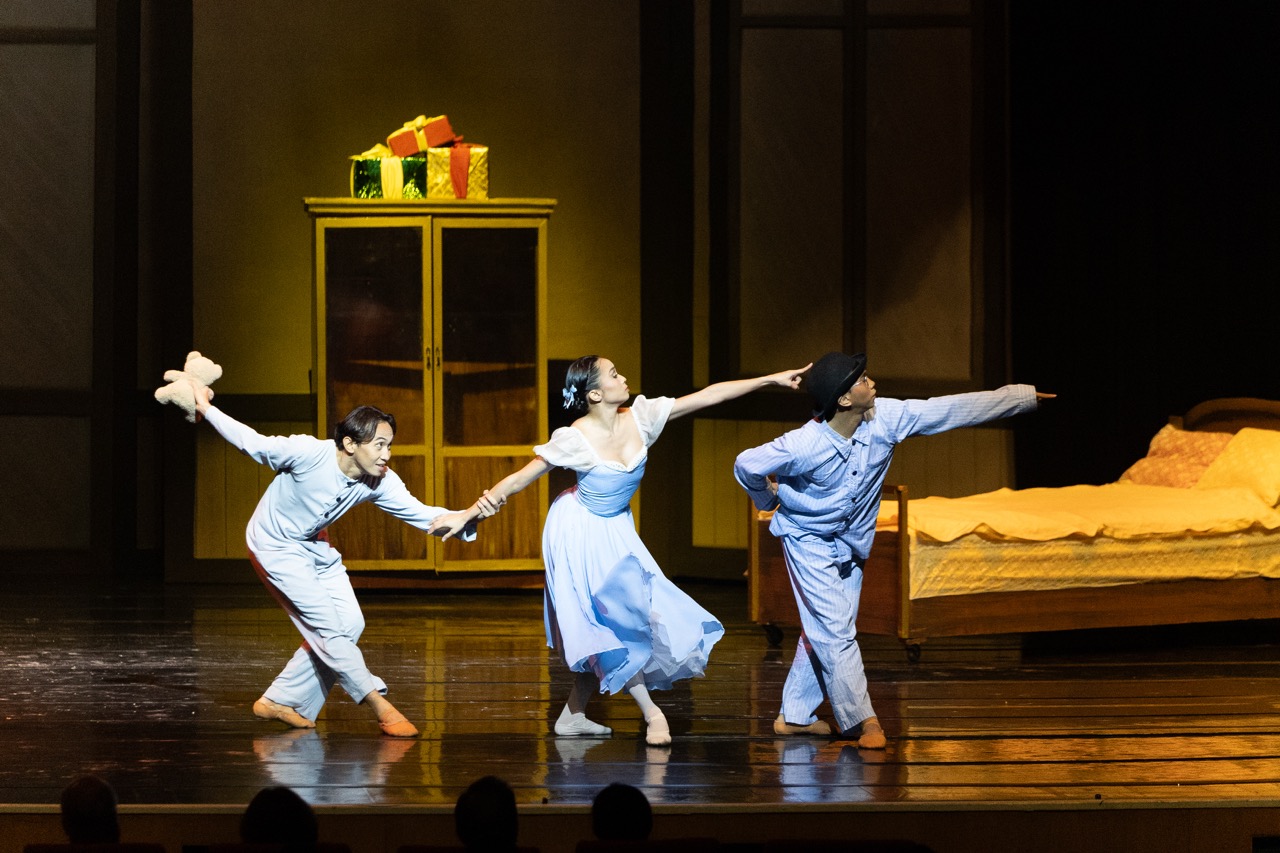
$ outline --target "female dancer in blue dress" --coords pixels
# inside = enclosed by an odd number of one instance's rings
[[[585,717],[585,708],[592,693],[626,691],[637,701],[646,722],[646,743],[659,747],[672,742],[666,718],[649,696],[649,689],[669,689],[675,680],[701,675],[712,647],[725,632],[720,622],[666,578],[637,534],[629,503],[643,476],[648,450],[668,421],[770,385],[797,388],[807,367],[756,378],[717,383],[681,398],[638,396],[628,408],[629,386],[610,360],[593,355],[577,359],[568,369],[563,393],[566,409],[581,415],[571,426],[557,429],[547,443],[534,448],[535,459],[497,483],[469,510],[438,517],[431,528],[449,537],[481,512],[489,513],[557,466],[575,470],[578,484],[560,495],[551,506],[544,528],[542,550],[546,571],[544,618],[548,645],[556,649],[577,677],[554,729],[558,736],[609,735],[612,730]]]

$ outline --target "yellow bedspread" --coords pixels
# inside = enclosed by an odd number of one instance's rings
[[[1104,538],[1072,538],[1038,542],[987,539],[971,534],[946,544],[911,536],[909,596],[913,599],[990,592],[1023,592],[1195,579],[1224,580],[1252,577],[1280,578],[1280,533],[1257,530],[1214,535],[1189,535],[1126,540]]]
[[[1067,538],[1106,538],[1124,540],[1280,530],[1280,514],[1247,488],[1189,489],[1116,483],[1104,485],[1019,490],[1003,489],[989,493],[952,499],[934,497],[909,501],[908,526],[912,535],[926,541],[949,542],[971,534],[987,540],[1044,542]],[[896,525],[896,503],[883,503],[879,524]]]

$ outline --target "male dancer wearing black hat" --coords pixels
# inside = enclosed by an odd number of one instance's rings
[[[735,476],[760,510],[777,509],[769,530],[781,541],[802,624],[796,655],[784,686],[782,707],[773,727],[778,735],[828,735],[832,729],[814,714],[825,696],[830,702],[842,737],[857,738],[859,748],[884,749],[887,739],[871,705],[855,627],[862,583],[862,568],[872,545],[882,488],[895,445],[913,435],[938,433],[1035,410],[1038,400],[1055,395],[1037,393],[1032,385],[1010,385],[994,391],[960,394],[921,400],[877,399],[864,354],[829,353],[817,361],[804,380],[816,403],[813,420],[764,445],[743,452],[736,459]]]

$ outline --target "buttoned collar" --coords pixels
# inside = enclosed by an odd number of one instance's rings
[[[859,424],[853,435],[847,439],[831,427],[827,421],[814,420],[820,433],[842,459],[848,458],[854,444],[867,445],[867,425],[865,421]]]

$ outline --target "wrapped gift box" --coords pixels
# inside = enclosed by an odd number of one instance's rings
[[[352,198],[425,199],[427,192],[427,159],[423,156],[398,157],[390,155],[390,151],[383,146],[379,145],[361,154],[351,157],[350,185]]]
[[[461,140],[453,131],[446,115],[428,118],[421,115],[412,121],[406,123],[387,137],[386,143],[394,155],[404,157],[424,152],[431,148],[445,147]]]
[[[449,147],[429,148],[426,153],[427,168],[426,181],[426,194],[428,198],[459,198],[488,199],[489,181],[488,147],[467,143],[457,143]]]

